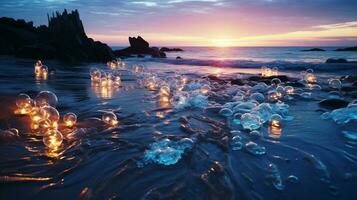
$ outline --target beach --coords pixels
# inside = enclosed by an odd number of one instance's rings
[[[180,53],[167,53],[168,58],[125,58],[113,68],[102,63],[93,63],[78,65],[70,65],[48,60],[42,60],[49,68],[49,75],[44,79],[35,78],[33,70],[34,60],[16,58],[4,56],[0,58],[0,128],[4,130],[12,128],[19,129],[18,137],[2,137],[0,145],[0,196],[5,199],[20,198],[140,199],[348,199],[357,195],[353,188],[357,184],[356,153],[356,88],[355,83],[356,63],[326,64],[324,60],[333,56],[346,58],[351,61],[357,60],[354,53],[318,55],[311,53],[301,53],[299,49],[270,50],[254,54],[254,48],[240,54],[236,52],[217,54],[221,49],[212,51],[192,48]],[[30,121],[27,115],[14,115],[16,96],[24,92],[34,99],[40,91],[52,91],[58,98],[57,109],[60,115],[70,112],[77,114],[77,125],[70,129],[58,125],[64,140],[54,152],[43,144],[42,135],[34,133],[29,127]],[[94,68],[109,73],[119,73],[121,80],[121,87],[102,87],[91,80],[90,72]],[[112,111],[118,119],[118,125],[110,126],[103,123],[102,114]],[[335,104],[325,107],[319,102],[331,99],[340,99],[348,104],[342,107]],[[344,112],[349,120],[340,118],[339,109]],[[271,124],[275,115],[282,117],[275,119],[279,125]],[[277,57],[287,51],[293,51],[282,58]],[[269,74],[274,66],[277,74]],[[311,82],[305,77],[311,73]],[[184,59],[175,59],[178,55]]]

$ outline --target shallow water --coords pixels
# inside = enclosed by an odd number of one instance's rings
[[[357,130],[356,122],[345,125],[338,125],[331,120],[323,120],[320,116],[324,111],[316,104],[328,94],[325,90],[314,91],[313,99],[304,100],[300,98],[288,101],[289,113],[295,119],[284,122],[281,132],[272,132],[266,124],[260,130],[263,136],[259,138],[251,138],[246,130],[237,134],[243,138],[266,148],[266,155],[253,155],[245,149],[232,151],[230,143],[234,128],[229,121],[214,111],[199,108],[179,109],[170,104],[158,101],[157,92],[140,87],[137,82],[138,77],[129,73],[122,75],[123,88],[105,90],[92,86],[89,75],[89,69],[94,66],[105,70],[109,68],[102,64],[92,64],[77,66],[69,66],[52,62],[45,63],[55,72],[45,80],[37,80],[33,75],[33,61],[8,58],[0,60],[0,129],[6,129],[14,127],[19,129],[20,139],[2,138],[0,145],[0,199],[40,199],[50,198],[113,199],[308,199],[353,199],[357,197],[354,187],[357,183],[357,164],[356,141],[347,137],[341,132]],[[58,109],[61,115],[71,111],[78,115],[77,134],[66,138],[58,151],[50,151],[43,145],[41,137],[30,133],[28,129],[29,122],[28,118],[13,115],[15,97],[23,91],[33,97],[41,90],[50,90],[57,95],[59,102]],[[146,68],[164,77],[174,76],[176,72],[184,74],[191,80],[197,80],[206,75],[213,74],[223,78],[249,76],[241,73],[259,73],[259,69],[222,69],[210,67],[174,66],[170,67],[162,63],[148,63]],[[168,138],[172,141],[178,141],[182,138],[191,138],[194,142],[192,148],[186,149],[176,164],[167,165],[142,162],[152,143]],[[118,127],[106,127],[98,119],[106,110],[112,110],[117,114],[119,121]],[[327,78],[336,76],[324,73],[318,76],[321,87],[326,88]],[[223,104],[224,100],[212,96],[209,100]],[[216,93],[224,96],[223,88]],[[128,61],[127,67],[138,61]],[[345,96],[345,100],[352,101],[351,96]],[[287,72],[289,76],[294,76],[295,72]],[[348,75],[342,71],[339,75]],[[63,134],[69,134],[63,129]]]

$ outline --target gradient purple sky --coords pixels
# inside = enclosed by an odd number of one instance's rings
[[[148,1],[134,0],[31,0],[0,0],[0,15],[34,21],[35,25],[47,24],[46,14],[57,10],[62,11],[65,7],[69,10],[78,8],[87,34],[97,40],[105,42],[111,45],[128,45],[127,37],[141,35],[153,45],[182,46],[293,46],[350,46],[357,45],[357,0],[351,0],[166,0],[152,0]]]

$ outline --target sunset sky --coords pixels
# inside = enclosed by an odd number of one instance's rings
[[[131,0],[27,0],[0,0],[0,15],[34,21],[35,25],[47,24],[46,14],[53,11],[67,9],[78,9],[85,27],[86,32],[89,36],[112,45],[128,46],[128,36],[141,35],[153,45],[180,46],[305,46],[350,46],[357,45],[357,0],[351,0],[166,0],[153,0],[149,1]]]

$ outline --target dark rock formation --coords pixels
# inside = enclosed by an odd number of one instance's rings
[[[350,103],[346,101],[341,99],[326,99],[319,102],[319,104],[320,106],[325,108],[336,109],[345,107]]]
[[[136,37],[138,38],[133,37],[129,37],[129,39],[130,47],[124,48],[126,49],[116,50],[115,49],[114,54],[119,57],[125,57],[130,56],[134,54],[137,55],[141,54],[144,55],[150,55],[153,57],[165,58],[166,56],[166,54],[158,48],[156,47],[150,47],[148,42],[144,40],[141,36]]]
[[[326,61],[326,63],[348,63],[348,61],[346,59],[342,58],[334,59],[336,58],[328,58]]]
[[[178,56],[175,58],[179,60],[180,59],[182,59],[182,57]]]
[[[174,52],[183,51],[183,49],[179,48],[173,48],[163,47],[159,49],[161,50],[159,51],[166,52]]]
[[[114,59],[115,57],[110,47],[105,44],[87,37],[81,20],[77,10],[68,13],[65,9],[63,13],[57,12],[50,17],[48,15],[48,26],[44,26],[34,27],[32,22],[26,22],[23,20],[15,20],[11,18],[0,18],[0,54],[13,55],[20,57],[39,59],[56,59],[69,62],[105,62]]]
[[[339,48],[334,51],[357,51],[357,46],[353,46],[355,47],[340,48]]]
[[[300,50],[304,52],[315,51],[326,51],[324,49],[316,48],[310,48],[312,49]]]

